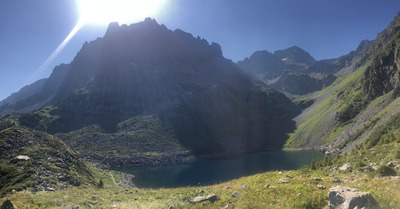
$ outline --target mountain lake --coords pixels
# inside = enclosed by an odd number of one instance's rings
[[[238,178],[268,171],[281,170],[291,170],[298,169],[310,164],[312,160],[316,161],[318,158],[322,160],[324,157],[324,153],[318,151],[302,150],[294,151],[275,151],[254,153],[232,158],[216,158],[218,159],[203,158],[197,159],[192,161],[158,166],[126,167],[114,168],[113,170],[119,171],[135,175],[134,184],[140,188],[165,188],[191,186],[210,185],[224,182]]]

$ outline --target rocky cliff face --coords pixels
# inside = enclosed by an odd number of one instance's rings
[[[70,64],[61,66],[53,72],[43,88],[35,97],[43,109],[25,114],[20,119],[21,124],[52,133],[66,134],[93,125],[99,125],[102,132],[111,134],[122,131],[118,128],[123,121],[144,116],[156,116],[168,129],[171,136],[166,137],[196,154],[224,153],[229,154],[280,148],[287,137],[286,133],[295,126],[290,119],[295,108],[289,99],[282,94],[268,88],[263,84],[255,81],[244,73],[232,62],[224,58],[219,45],[215,43],[209,44],[206,40],[194,37],[190,34],[180,30],[171,31],[150,18],[143,22],[127,26],[114,23],[110,25],[104,37],[84,44],[81,50]],[[149,134],[143,134],[145,140],[154,141]],[[79,138],[73,140],[65,135],[64,140],[76,142]],[[141,138],[135,135],[132,140]],[[276,60],[282,64],[281,60]]]
[[[376,39],[371,45],[369,49],[366,54],[366,57],[373,59],[372,65],[368,67],[364,74],[363,79],[363,92],[368,95],[368,97],[373,99],[386,93],[400,86],[400,14],[395,17],[387,29],[378,34]]]

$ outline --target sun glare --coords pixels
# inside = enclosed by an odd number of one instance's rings
[[[161,7],[165,0],[78,0],[78,3],[80,11],[80,22],[83,24],[107,24],[115,21],[121,24],[127,24],[142,20],[147,17],[152,17]]]

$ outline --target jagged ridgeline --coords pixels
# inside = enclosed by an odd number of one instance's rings
[[[63,64],[55,68],[49,79],[34,84],[32,89],[17,93],[2,102],[1,111],[19,111],[26,112],[18,119],[21,125],[55,134],[84,156],[93,159],[111,159],[108,164],[138,164],[144,156],[151,156],[161,161],[168,155],[185,155],[188,151],[197,154],[223,153],[229,154],[281,148],[287,138],[287,133],[294,129],[294,123],[291,119],[296,108],[286,96],[251,78],[245,73],[238,69],[237,65],[223,56],[219,45],[215,43],[210,44],[205,40],[180,30],[171,31],[151,19],[129,26],[112,23],[103,37],[85,44],[70,64]]]
[[[400,127],[398,118],[400,100],[398,99],[400,90],[400,15],[399,13],[386,29],[377,35],[375,41],[363,41],[355,52],[348,53],[346,64],[334,75],[338,77],[332,85],[314,95],[315,102],[313,106],[296,118],[298,127],[285,145],[293,147],[326,146],[326,149],[343,149],[347,152],[357,145],[369,148],[382,140],[387,142],[399,139],[398,131]]]

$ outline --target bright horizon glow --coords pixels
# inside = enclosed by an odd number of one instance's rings
[[[79,22],[83,24],[108,24],[111,22],[117,22],[121,24],[128,24],[142,20],[147,17],[154,16],[159,10],[163,5],[165,0],[78,0],[78,5],[80,12],[80,18]]]

